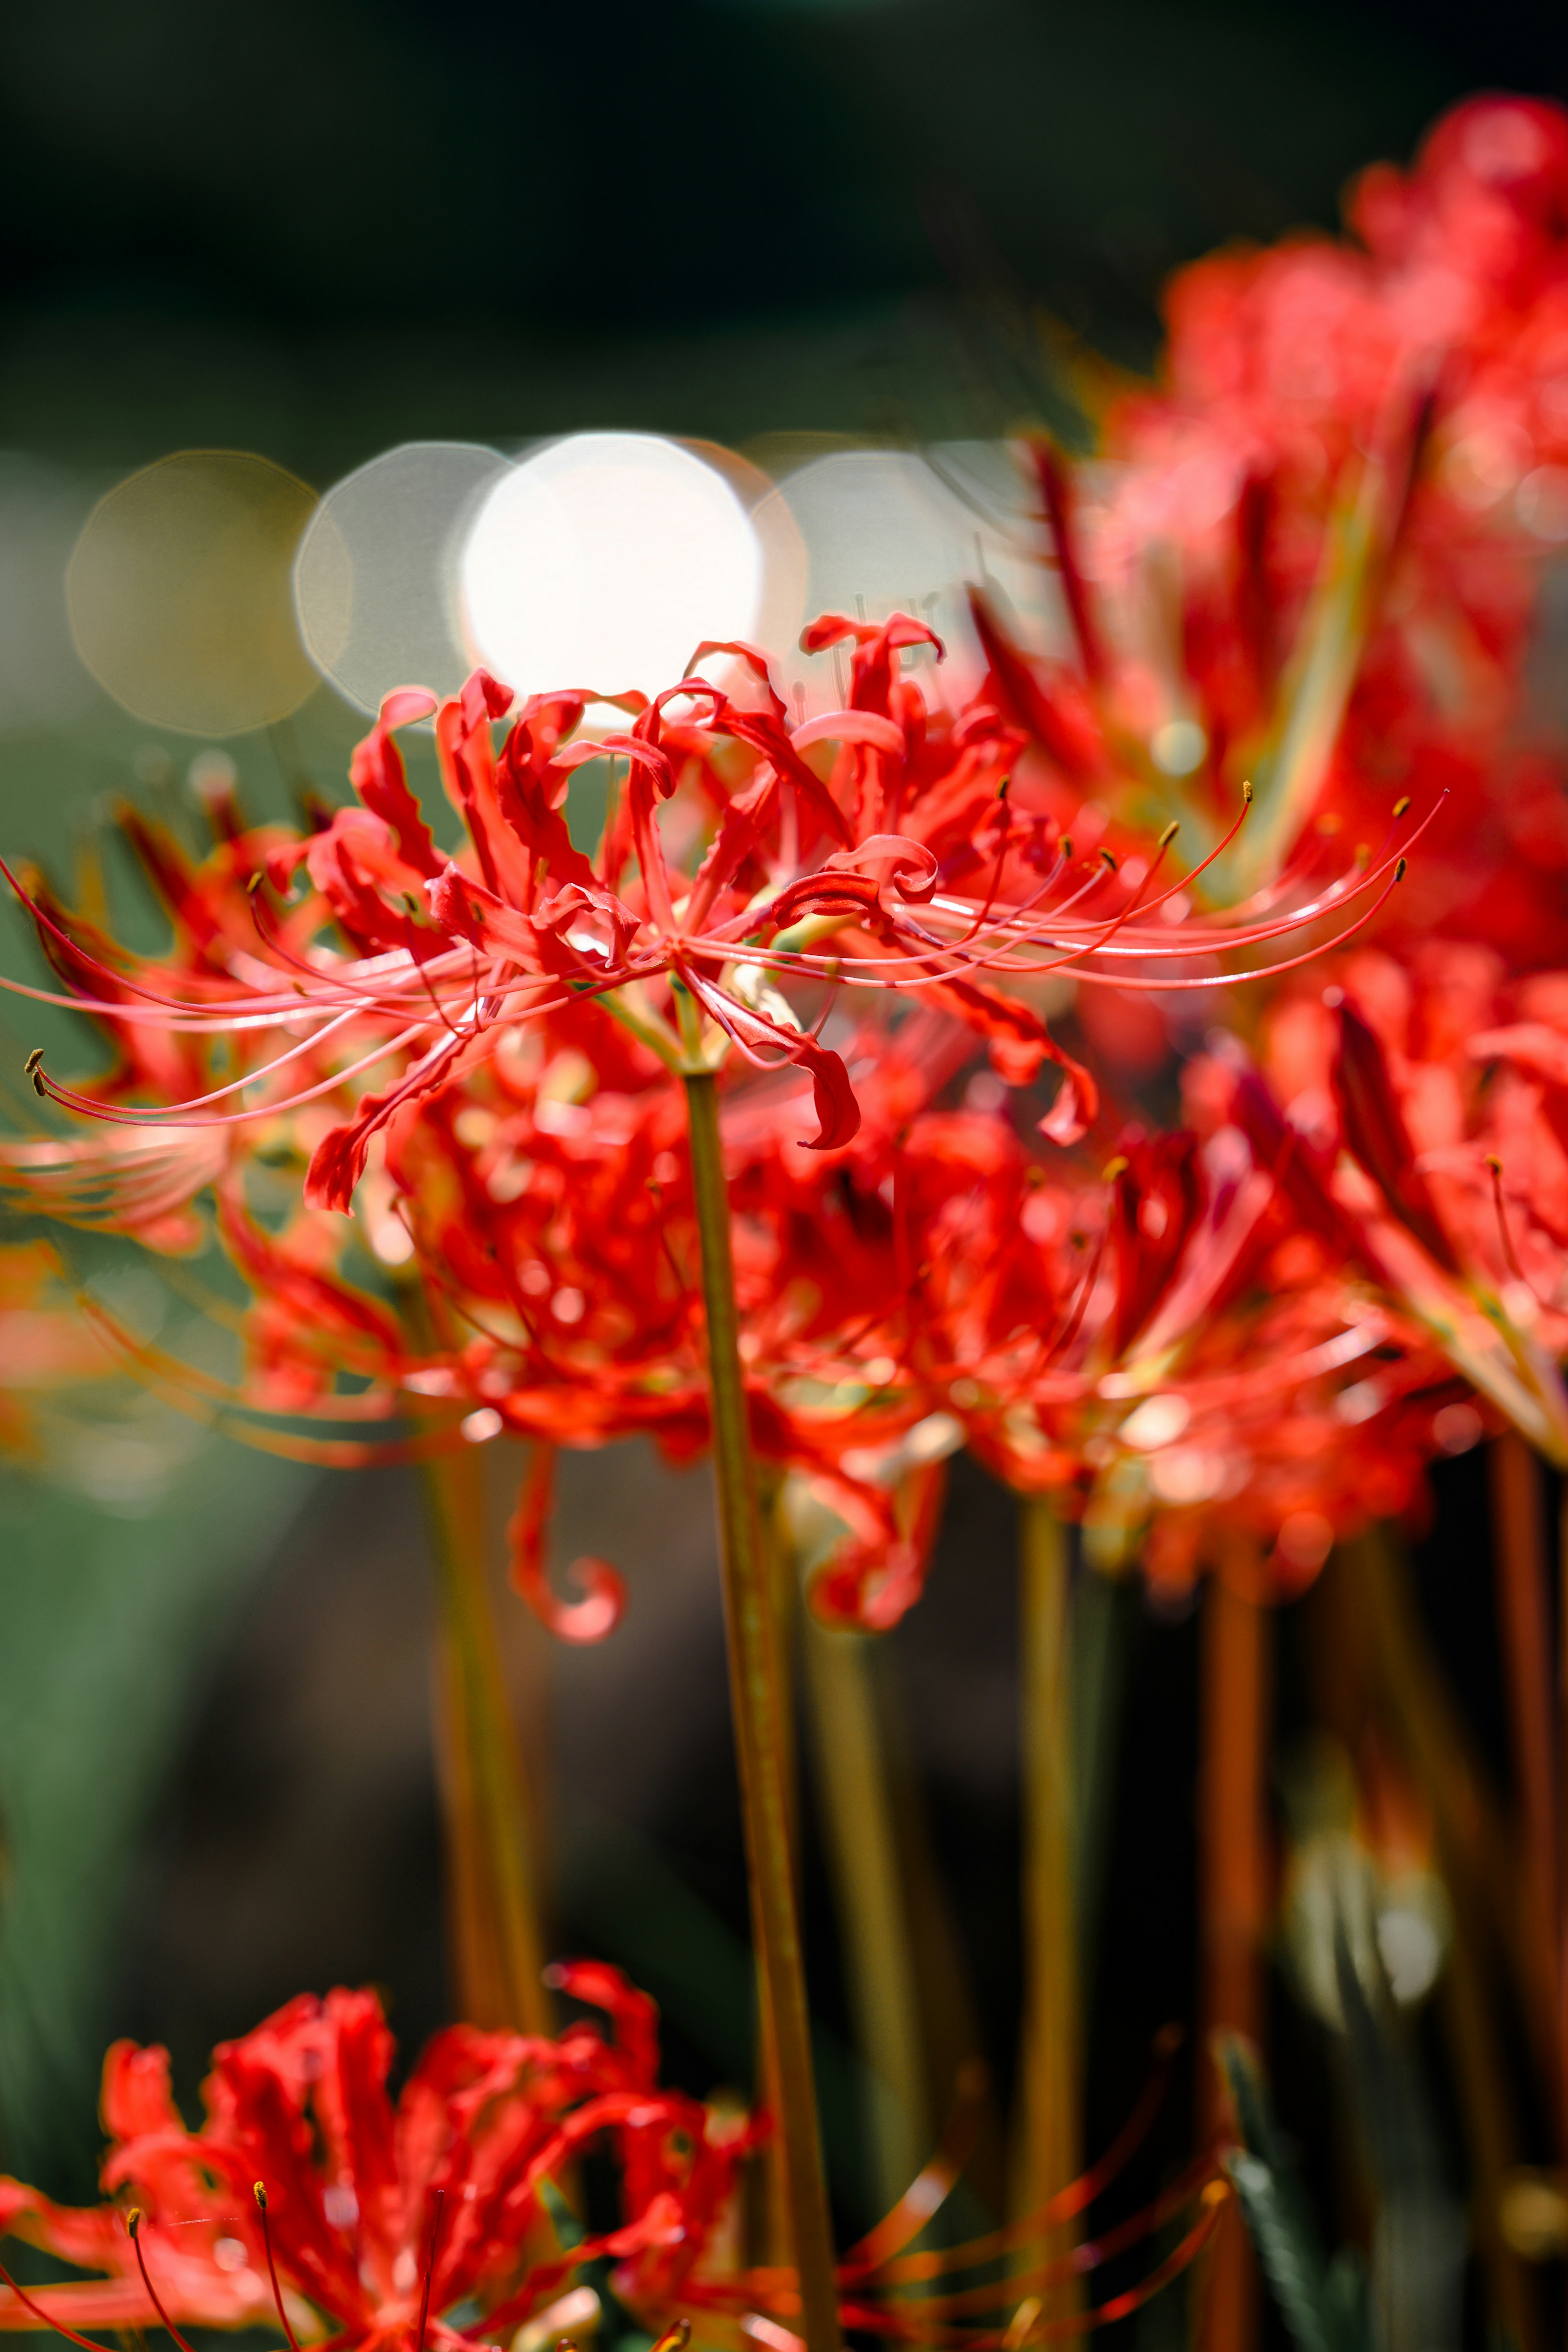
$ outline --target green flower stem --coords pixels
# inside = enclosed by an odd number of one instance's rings
[[[779,2107],[778,2134],[801,2304],[801,2326],[810,2352],[841,2352],[831,2232],[821,2157],[791,1853],[786,1774],[788,1748],[776,1652],[773,1600],[760,1520],[739,1355],[727,1192],[723,1171],[715,1077],[705,1071],[685,1074],[693,1176],[707,1320],[713,1445],[733,1705],[764,2032],[770,2037]]]
[[[1045,1496],[1026,1496],[1021,1504],[1020,1661],[1023,1764],[1024,1906],[1026,1987],[1021,2079],[1022,2126],[1017,2211],[1031,2215],[1077,2176],[1082,2165],[1079,1943],[1075,1878],[1071,1571],[1066,1531]],[[1052,2288],[1043,2309],[1046,2319],[1067,2323],[1083,2306],[1081,2287],[1076,2280]],[[1024,2263],[1070,2255],[1076,2233],[1068,2223],[1023,2252]]]
[[[920,2170],[932,2144],[916,1958],[898,1837],[897,1802],[881,1717],[870,1636],[825,1628],[805,1612],[803,1651],[828,1854],[841,1926],[841,1941],[858,2050],[864,2064],[867,2131],[876,2212],[889,2211]]]
[[[423,1474],[436,1570],[442,1807],[456,1986],[464,2019],[476,2024],[543,2034],[552,2030],[543,1973],[535,1842],[488,1591],[484,1467],[477,1449],[429,1461]]]

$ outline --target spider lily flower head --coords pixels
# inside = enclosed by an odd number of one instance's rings
[[[1289,1192],[1301,1221],[1446,1356],[1456,1372],[1553,1460],[1568,1460],[1568,1406],[1557,1364],[1568,1345],[1568,1286],[1555,1183],[1562,1149],[1554,1126],[1562,1112],[1542,1066],[1551,1067],[1552,1024],[1509,1022],[1509,1005],[1553,1006],[1563,992],[1560,977],[1545,973],[1508,985],[1500,959],[1479,946],[1433,941],[1406,960],[1375,950],[1349,959],[1329,989],[1290,995],[1272,1013],[1259,1068],[1234,1041],[1221,1041],[1208,1076],[1199,1076]]]
[[[499,2340],[551,2302],[583,2262],[609,2256],[643,2305],[655,2307],[697,2263],[720,2217],[749,2137],[715,2126],[699,2103],[657,2086],[656,2011],[612,1969],[580,1962],[557,1971],[562,1990],[610,2012],[612,2039],[584,2022],[551,2041],[454,2026],[434,2037],[392,2105],[385,2087],[394,2048],[374,1995],[344,1991],[297,1999],[249,2034],[215,2051],[203,2127],[189,2131],[172,2100],[166,2053],[118,2043],[106,2059],[102,2114],[111,2139],[101,2179],[111,2201],[86,2210],[59,2207],[16,2181],[0,2182],[0,2227],[100,2276],[0,2299],[0,2326],[76,2328],[152,2326],[156,2301],[175,2325],[246,2326],[271,2321],[274,2266],[285,2328],[346,2347],[411,2346],[427,2302],[427,2342],[445,2352]],[[612,2150],[622,2183],[622,2221],[569,2250],[558,2244],[544,2191],[580,2151],[598,2142]],[[126,2195],[139,2200],[138,2246],[127,2226]]]
[[[238,2327],[278,2319],[288,2340],[396,2352],[464,2352],[556,2317],[563,2284],[587,2263],[608,2260],[616,2297],[658,2336],[658,2352],[684,2352],[694,2313],[727,2339],[778,2352],[798,2344],[799,2289],[788,2268],[737,2269],[719,2230],[762,2127],[657,2088],[653,2007],[607,1967],[580,1962],[559,1972],[565,1990],[614,2016],[614,2042],[576,2026],[553,2042],[455,2027],[435,2037],[392,2107],[384,2089],[392,2042],[371,1995],[303,1997],[214,2056],[204,2128],[189,2132],[170,2098],[166,2053],[116,2044],[105,2063],[104,2116],[112,2138],[102,2178],[112,2200],[88,2210],[63,2208],[15,2180],[0,2181],[0,2228],[99,2276],[24,2290],[1,2263],[0,2327],[52,2327],[90,2352],[100,2348],[79,2329],[150,2326]],[[1150,2203],[1058,2260],[1047,2252],[1060,2222],[1090,2210],[1140,2148],[1158,2114],[1180,2034],[1166,2030],[1143,2094],[1103,2157],[1037,2211],[983,2239],[931,2252],[908,2252],[960,2178],[975,2139],[984,2070],[967,2069],[945,2142],[885,2218],[841,2258],[836,2270],[844,2326],[873,2335],[983,2352],[1031,2340],[1030,2291],[1098,2271],[1115,2257],[1164,2245],[1143,2276],[1095,2307],[1097,2322],[1131,2315],[1197,2259],[1213,2236],[1224,2195],[1212,2150],[1186,2164]],[[560,2249],[543,2189],[594,2140],[609,2140],[621,2172],[621,2226]]]
[[[965,1112],[927,1115],[903,1138],[904,1315],[910,1353],[935,1406],[1002,1480],[1023,1493],[1051,1493],[1063,1515],[1082,1520],[1092,1558],[1113,1570],[1139,1557],[1156,1588],[1180,1591],[1204,1565],[1221,1564],[1260,1591],[1295,1591],[1321,1567],[1333,1542],[1420,1503],[1424,1465],[1459,1425],[1438,1417],[1465,1394],[1449,1364],[1410,1318],[1384,1306],[1347,1275],[1343,1255],[1302,1228],[1290,1199],[1234,1124],[1215,1121],[1207,1134],[1126,1131],[1103,1171],[1065,1159],[1033,1160],[1007,1121]]]
[[[1375,841],[1396,797],[1450,795],[1402,917],[1416,931],[1454,908],[1507,949],[1518,936],[1491,887],[1523,771],[1511,749],[1544,554],[1568,535],[1568,412],[1559,390],[1567,303],[1562,199],[1568,115],[1552,104],[1490,98],[1459,108],[1437,125],[1408,175],[1380,165],[1364,175],[1349,205],[1354,242],[1296,235],[1272,247],[1217,255],[1177,272],[1169,288],[1164,382],[1119,400],[1104,417],[1100,464],[1081,485],[1049,445],[1034,451],[1043,546],[1064,591],[1068,645],[1050,659],[1023,652],[989,592],[976,611],[998,707],[1032,737],[1062,806],[1087,780],[1115,812],[1180,809],[1197,842],[1243,774],[1256,781],[1257,819],[1212,877],[1228,890],[1258,886],[1322,846],[1317,827]]]
[[[1169,921],[1178,879],[1165,880],[1171,826],[1125,869],[1111,853],[1085,861],[1011,771],[1020,737],[989,701],[935,714],[895,667],[899,649],[931,634],[899,616],[880,627],[829,617],[812,636],[854,640],[851,706],[791,728],[761,656],[746,647],[706,647],[752,680],[748,701],[694,676],[639,708],[629,730],[581,738],[587,691],[530,698],[496,748],[493,729],[511,698],[482,672],[434,715],[444,780],[465,835],[455,858],[440,856],[406,782],[394,730],[431,711],[434,698],[407,690],[393,696],[352,763],[357,802],[308,839],[225,838],[211,908],[201,872],[162,883],[186,911],[172,959],[138,960],[78,933],[43,900],[30,900],[73,1002],[117,1029],[172,1033],[208,1081],[191,1089],[135,1065],[111,1090],[64,1088],[34,1062],[34,1085],[66,1108],[126,1124],[235,1129],[349,1105],[315,1144],[306,1190],[313,1204],[347,1208],[378,1136],[391,1138],[511,1033],[580,1004],[609,1013],[674,1069],[738,1061],[804,1071],[812,1086],[821,1150],[850,1142],[862,1115],[841,1056],[819,1033],[839,995],[857,989],[916,992],[981,1035],[1006,1082],[1025,1083],[1048,1061],[1063,1074],[1047,1132],[1071,1141],[1095,1115],[1093,1081],[1056,1043],[1036,1004],[1040,983],[1062,973],[1182,989],[1220,985],[1225,955],[1267,950],[1313,924],[1367,920],[1402,870],[1396,845],[1246,922]],[[574,846],[562,814],[571,772],[590,758],[625,763],[596,856]],[[243,872],[251,937],[237,935],[233,881]],[[221,1039],[240,1068],[219,1081],[209,1054]],[[350,942],[348,956],[325,944],[329,925]]]

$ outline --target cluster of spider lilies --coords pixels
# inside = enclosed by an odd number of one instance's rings
[[[1444,1885],[1455,1953],[1515,2004],[1544,2105],[1568,2132],[1549,1593],[1530,1529],[1532,1458],[1568,1470],[1568,770],[1532,738],[1524,675],[1553,551],[1568,540],[1568,115],[1536,102],[1476,100],[1445,119],[1408,174],[1377,167],[1357,183],[1344,240],[1226,255],[1184,271],[1171,290],[1163,379],[1098,415],[1092,460],[1019,443],[1038,518],[1038,560],[1061,617],[1048,650],[987,582],[969,592],[983,673],[965,695],[942,685],[946,647],[910,614],[820,616],[808,651],[840,648],[842,707],[792,719],[786,648],[715,642],[654,692],[590,679],[521,700],[480,669],[445,701],[399,688],[353,756],[350,798],[299,830],[207,793],[211,847],[131,812],[123,824],[172,943],[157,955],[125,948],[38,872],[4,866],[44,963],[5,984],[92,1024],[104,1050],[90,1076],[27,1062],[40,1124],[0,1139],[0,1193],[58,1232],[0,1257],[1,1431],[19,1453],[45,1382],[113,1364],[228,1435],[349,1471],[413,1461],[445,1528],[446,1828],[466,1888],[455,1992],[466,2020],[441,2034],[393,2104],[385,2021],[367,1993],[305,1997],[226,2045],[193,2133],[174,2107],[165,2057],[117,2044],[105,2065],[105,2203],[89,2211],[0,2182],[0,2227],[96,2275],[65,2284],[9,2284],[0,2325],[79,2329],[277,2325],[299,2344],[458,2347],[541,2344],[612,2301],[630,2322],[673,2344],[836,2352],[845,2332],[958,2347],[1022,2347],[1122,2317],[1189,2271],[1210,2343],[1240,2352],[1254,2322],[1244,2218],[1304,2342],[1350,2274],[1333,2273],[1303,2238],[1246,2035],[1258,2031],[1265,1932],[1266,1643],[1273,1604],[1355,1561],[1357,1654],[1385,1724],[1381,1745],[1348,1747],[1348,1793],[1300,1840],[1291,1900],[1322,1963],[1309,1979],[1330,2032],[1396,2051],[1398,2000],[1426,1990],[1398,1861]],[[945,2237],[941,2208],[958,2177],[973,2086],[955,2085],[949,2137],[885,2219],[835,2252],[801,1962],[787,1648],[775,1600],[780,1559],[805,1572],[808,1604],[825,1626],[884,1633],[920,1602],[948,1464],[962,1446],[1019,1498],[1024,1617],[1025,2003],[1016,2209],[978,2237]],[[625,1605],[615,1570],[580,1562],[564,1598],[548,1572],[554,1455],[624,1437],[712,1458],[763,2030],[757,2113],[744,2118],[661,2087],[653,2005],[591,1960],[545,1969],[537,1860],[465,1497],[477,1449],[504,1434],[528,1442],[508,1536],[519,1598],[563,1641],[612,1637]],[[1094,2232],[1089,2216],[1146,2130],[1171,2046],[1119,2142],[1084,2168],[1069,1741],[1076,1585],[1143,1579],[1173,1606],[1201,1583],[1205,1617],[1202,2007],[1192,2160],[1132,2216]],[[1483,1923],[1487,1823],[1443,1748],[1441,1700],[1394,1656],[1403,1588],[1386,1529],[1416,1523],[1432,1465],[1487,1439],[1500,1501],[1495,1570],[1519,1764],[1517,1854],[1499,1911]],[[171,1265],[214,1234],[246,1287],[242,1371],[225,1381],[159,1346],[73,1279],[72,1230],[110,1232]],[[1491,2319],[1530,2350],[1536,2321],[1503,2221],[1500,2028],[1471,2017],[1457,2071]],[[445,800],[438,815],[409,782],[399,732],[431,724]],[[584,2151],[609,2152],[618,2209],[604,2228],[580,2218]],[[776,2242],[747,2244],[746,2179],[766,2166],[777,2190]],[[591,765],[605,787],[596,842],[582,839],[576,784]],[[1457,2294],[1442,2262],[1380,2298]],[[1138,2283],[1112,2294],[1095,2274],[1141,2250]],[[551,1996],[608,2016],[557,2027]]]

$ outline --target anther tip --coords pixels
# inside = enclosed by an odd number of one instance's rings
[[[1396,867],[1394,877],[1396,883],[1404,878],[1407,869],[1407,860],[1402,856],[1398,861]]]
[[[1071,862],[1073,853],[1072,842],[1071,835],[1062,835],[1061,841],[1061,854],[1064,861]]]
[[[1117,869],[1117,862],[1113,853],[1107,848],[1102,847],[1098,854],[1109,871],[1114,873]]]
[[[1254,796],[1254,788],[1250,779],[1245,779],[1241,786],[1241,795],[1244,805],[1250,805]]]
[[[33,1076],[40,1066],[45,1049],[41,1047],[36,1047],[29,1052],[25,1064],[26,1074]]]
[[[1493,1154],[1487,1154],[1484,1163],[1494,1176],[1500,1177],[1502,1173],[1502,1164],[1500,1158]]]
[[[128,2209],[125,2219],[128,2233],[133,2242],[137,2239],[142,2216],[141,2209],[135,2205]]]
[[[1180,830],[1180,819],[1172,819],[1159,836],[1158,845],[1161,850],[1169,845]]]
[[[253,2194],[257,2207],[263,2211],[267,2211],[268,2200],[267,2189],[264,2182],[257,2180],[253,2184]]]
[[[1112,1181],[1128,1170],[1130,1162],[1125,1155],[1117,1155],[1108,1161],[1103,1172],[1104,1181]]]
[[[246,897],[254,897],[259,888],[265,877],[261,869],[257,868],[251,873],[245,885],[245,889]]]
[[[1405,814],[1412,804],[1408,795],[1403,795],[1396,802],[1393,812],[1394,816],[1397,819]]]

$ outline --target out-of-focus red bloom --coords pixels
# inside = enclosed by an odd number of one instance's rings
[[[1050,1494],[1064,1515],[1082,1517],[1093,1556],[1113,1569],[1140,1553],[1155,1581],[1180,1586],[1202,1565],[1222,1559],[1291,1590],[1319,1568],[1333,1540],[1412,1505],[1434,1445],[1433,1413],[1463,1391],[1416,1327],[1345,1276],[1343,1257],[1302,1234],[1289,1201],[1236,1129],[1157,1137],[1129,1129],[1105,1173],[1033,1162],[1001,1123],[957,1113],[941,1122],[947,1181],[920,1221],[925,1238],[910,1307],[930,1394],[959,1420],[975,1452],[1017,1490]]]
[[[0,2181],[0,2228],[104,2278],[39,2288],[30,2299],[54,2322],[71,2328],[157,2325],[126,2225],[126,2196],[142,2209],[141,2245],[160,2302],[175,2323],[222,2327],[267,2323],[274,2305],[255,2183],[265,2186],[272,2255],[295,2328],[353,2348],[411,2343],[429,2276],[429,2341],[450,2351],[500,2340],[553,2298],[581,2263],[609,2255],[641,2308],[655,2309],[690,2276],[723,2213],[748,2136],[717,2126],[696,2101],[657,2086],[656,2011],[611,1968],[577,1962],[558,1971],[562,1990],[610,2012],[613,2040],[584,2022],[549,2041],[457,2026],[435,2036],[392,2105],[385,2087],[394,2045],[372,1993],[298,1998],[251,2033],[215,2051],[203,2128],[190,2132],[172,2101],[166,2052],[117,2043],[105,2061],[102,2115],[111,2139],[101,2179],[112,2201],[87,2210],[62,2208],[16,2181]],[[568,2251],[559,2245],[541,2191],[591,2142],[607,2142],[617,2162],[623,2206],[622,2224]],[[38,2323],[15,2291],[0,2297],[0,2326],[26,2329]]]
[[[552,2041],[455,2026],[435,2036],[392,2105],[384,2087],[393,2046],[374,1996],[345,1992],[299,1999],[214,2056],[203,2130],[188,2131],[170,2095],[167,2053],[119,2043],[106,2060],[102,2108],[112,2142],[103,2168],[104,2205],[65,2209],[15,2180],[0,2180],[0,2235],[15,2235],[100,2277],[0,2293],[0,2328],[141,2327],[160,2322],[230,2328],[267,2323],[276,2308],[296,2337],[354,2352],[430,2344],[444,2352],[495,2344],[549,2307],[580,2265],[608,2258],[616,2295],[644,2326],[664,2329],[674,2314],[701,2314],[721,2341],[795,2352],[800,2297],[788,2268],[737,2268],[721,2242],[740,2167],[763,2133],[657,2086],[656,2011],[611,1968],[577,1962],[558,1971],[562,1989],[612,2014],[613,2042],[580,2024]],[[1051,2226],[1090,2209],[1137,2151],[1161,2104],[1176,2041],[1167,2032],[1144,2094],[1105,2155],[1039,2212],[973,2242],[915,2254],[907,2251],[956,2184],[973,2138],[974,2090],[963,2091],[948,2139],[887,2216],[837,2264],[842,2322],[859,2332],[968,2352],[998,2352],[1020,2293],[1087,2273],[1163,2233],[1166,2250],[1140,2281],[1103,2303],[1093,2316],[1106,2323],[1136,2311],[1198,2256],[1211,2237],[1226,2194],[1212,2151],[1204,2151],[1151,2201],[1065,2261],[1041,2259]],[[542,2190],[579,2153],[603,2139],[615,2154],[624,2212],[621,2226],[561,2249]],[[151,2299],[129,2229],[133,2194],[140,2250],[161,2312]]]
[[[998,612],[980,614],[995,701],[1032,736],[1057,782],[1053,808],[1091,778],[1107,806],[1145,824],[1178,807],[1197,838],[1245,775],[1258,786],[1257,820],[1217,876],[1225,888],[1266,882],[1322,835],[1379,842],[1396,798],[1448,799],[1394,919],[1416,935],[1442,920],[1538,964],[1563,957],[1562,892],[1511,853],[1517,798],[1528,787],[1537,836],[1561,829],[1563,776],[1520,753],[1516,719],[1543,556],[1568,539],[1568,114],[1532,100],[1485,99],[1462,106],[1437,125],[1408,175],[1383,165],[1364,175],[1349,208],[1361,245],[1303,235],[1263,249],[1231,249],[1183,269],[1170,284],[1165,382],[1120,400],[1104,420],[1103,462],[1078,485],[1051,451],[1038,451],[1044,551],[1062,583],[1070,648],[1053,660],[1023,656]]]
[[[1232,1044],[1192,1077],[1213,1113],[1241,1125],[1291,1200],[1302,1227],[1381,1292],[1489,1402],[1553,1460],[1568,1461],[1568,1402],[1556,1365],[1568,1346],[1568,1279],[1561,1197],[1563,1108],[1550,1075],[1558,1032],[1552,1019],[1509,1019],[1511,1010],[1538,1016],[1568,1000],[1560,974],[1509,982],[1499,957],[1477,946],[1432,941],[1406,961],[1368,950],[1335,968],[1333,987],[1290,993],[1270,1015],[1260,1069]]]

